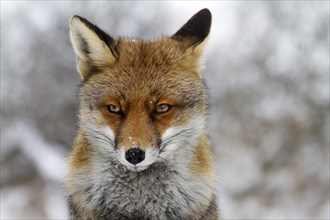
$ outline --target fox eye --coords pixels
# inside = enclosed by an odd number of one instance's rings
[[[172,107],[171,105],[167,104],[161,104],[157,105],[157,106],[155,110],[155,113],[160,114],[162,114],[168,112]]]
[[[120,107],[119,107],[115,105],[109,104],[111,105],[107,105],[107,107],[108,111],[114,114],[121,114],[121,111]]]

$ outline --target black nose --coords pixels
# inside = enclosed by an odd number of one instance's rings
[[[134,165],[139,163],[143,161],[145,157],[145,152],[142,150],[138,148],[132,148],[127,151],[126,150],[125,157],[126,159],[129,163],[134,164]]]

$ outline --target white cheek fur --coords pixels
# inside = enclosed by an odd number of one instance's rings
[[[195,146],[197,141],[197,138],[204,129],[205,127],[205,117],[201,116],[194,117],[187,125],[183,126],[171,127],[166,130],[162,136],[162,141],[164,145],[162,146],[161,147],[161,154],[162,158],[168,158],[177,151],[180,146]],[[185,148],[187,147],[182,147]]]
[[[167,129],[162,136],[162,140],[164,140],[170,137],[176,133],[178,132],[176,128],[175,127],[171,127]]]
[[[106,135],[112,140],[116,139],[115,138],[115,136],[113,130],[108,126],[106,126],[102,128],[101,129],[105,135]]]
[[[103,153],[110,153],[114,152],[115,146],[114,137],[114,133],[110,127],[108,126],[104,126],[98,127],[93,124],[87,123],[83,123],[83,128],[85,132],[86,137],[93,146],[96,151],[99,151]]]

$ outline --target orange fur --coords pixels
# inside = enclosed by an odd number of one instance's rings
[[[206,135],[204,135],[206,134],[202,135],[199,141],[198,145],[194,151],[193,157],[190,164],[190,169],[192,173],[199,177],[202,176],[208,184],[212,187],[214,187],[214,167],[213,158],[210,151],[209,146],[210,146],[209,141]]]
[[[89,144],[81,131],[79,132],[78,133],[77,138],[76,138],[73,150],[70,157],[70,162],[69,166],[73,169],[79,169],[77,168],[87,167],[90,165],[91,159],[90,157],[91,153],[90,145]]]

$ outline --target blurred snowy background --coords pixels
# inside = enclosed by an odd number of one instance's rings
[[[203,1],[161,2],[143,1],[139,2],[35,1],[1,1],[1,179],[0,183],[1,203],[1,219],[66,219],[65,192],[63,185],[67,159],[76,129],[78,100],[77,96],[80,79],[75,67],[75,57],[69,41],[69,18],[76,13],[87,18],[114,36],[131,36],[145,38],[155,38],[165,34],[172,35],[197,11],[206,7],[213,12],[213,22],[211,36],[206,50],[204,75],[210,91],[210,127],[218,168],[220,206],[224,219],[329,219],[329,19],[329,1],[235,1],[211,2]]]

